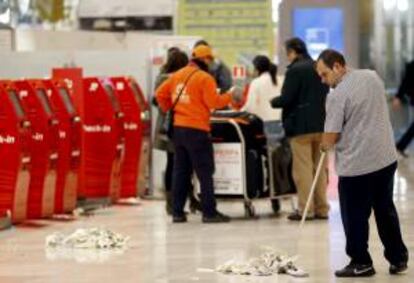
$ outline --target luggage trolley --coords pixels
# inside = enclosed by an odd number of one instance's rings
[[[253,199],[262,199],[267,198],[271,200],[273,213],[278,213],[280,209],[280,198],[291,198],[296,192],[291,174],[281,174],[280,169],[274,166],[278,166],[276,158],[280,158],[281,152],[286,151],[286,144],[282,141],[278,142],[278,146],[268,146],[267,139],[263,129],[263,123],[260,118],[252,114],[245,112],[219,111],[214,113],[211,119],[211,124],[212,128],[211,132],[214,150],[216,170],[214,176],[215,193],[217,197],[230,198],[243,198],[245,211],[246,216],[253,217],[256,215],[253,203]],[[289,178],[286,182],[288,188],[282,188],[277,184],[281,184],[280,180],[276,180],[276,178]],[[281,170],[287,172],[291,170]]]

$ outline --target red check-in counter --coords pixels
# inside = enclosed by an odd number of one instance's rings
[[[29,141],[31,137],[30,124],[26,113],[22,106],[17,93],[11,81],[0,81],[0,158],[2,161],[0,163],[0,218],[7,216],[14,223],[20,222],[26,219],[28,194],[30,177],[29,170],[30,162],[29,145]]]
[[[32,133],[29,145],[31,159],[30,176],[30,180],[28,196],[27,218],[32,219],[48,217],[53,215],[54,209],[56,174],[56,168],[58,156],[57,150],[58,136],[58,122],[49,102],[46,91],[43,85],[37,81],[20,80],[14,82],[15,89],[31,124]]]
[[[57,163],[57,172],[54,213],[58,214],[71,213],[76,207],[77,197],[78,175],[80,166],[81,142],[81,121],[75,108],[66,84],[61,80],[43,80],[43,84],[47,90],[48,97],[54,111],[59,122],[59,140],[57,149],[59,157]]]
[[[122,115],[117,110],[117,103],[107,90],[102,82],[99,78],[92,77],[83,79],[83,86],[82,103],[84,107],[83,119],[83,142],[81,164],[80,187],[78,192],[81,199],[90,200],[105,200],[109,201],[115,190],[112,177],[114,162],[118,151],[117,147],[120,136],[118,129],[119,121]]]
[[[128,77],[114,77],[110,79],[115,89],[115,94],[118,98],[121,109],[124,114],[125,155],[122,166],[121,177],[121,185],[120,198],[138,197],[138,192],[137,183],[139,171],[139,163],[142,146],[143,132],[144,125],[141,116],[141,108],[138,100],[130,84]]]
[[[140,122],[139,126],[142,138],[141,141],[141,145],[139,154],[138,177],[137,185],[139,194],[145,194],[149,187],[149,165],[151,146],[151,124],[150,107],[139,85],[135,79],[131,77],[126,77],[127,80],[130,87],[139,106],[140,112]]]
[[[110,196],[112,202],[116,202],[120,197],[121,191],[121,176],[122,168],[124,163],[125,151],[125,139],[124,120],[125,116],[121,108],[118,95],[116,95],[116,91],[114,85],[110,79],[106,78],[101,78],[100,81],[105,89],[108,96],[110,98],[112,107],[115,113],[114,135],[113,145],[115,146],[115,154],[113,157],[111,172],[110,183]]]

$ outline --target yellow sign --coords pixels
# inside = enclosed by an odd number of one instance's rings
[[[245,64],[251,61],[252,57],[258,54],[264,54],[272,57],[273,49],[272,5],[271,0],[179,0],[176,20],[176,33],[179,35],[187,35],[200,36],[209,42],[218,53],[219,57],[223,59],[228,65]]]
[[[53,23],[57,22],[63,19],[64,17],[64,0],[37,0],[35,3],[40,16],[43,20],[47,20]]]

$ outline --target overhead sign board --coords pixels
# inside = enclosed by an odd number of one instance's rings
[[[187,35],[200,36],[207,40],[213,47],[218,56],[224,60],[229,65],[243,64],[250,61],[255,55],[260,54],[272,55],[274,43],[272,15],[272,4],[270,0],[178,0],[176,23],[176,33],[179,35]]]

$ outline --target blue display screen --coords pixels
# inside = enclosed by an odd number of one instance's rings
[[[310,55],[315,59],[325,48],[331,48],[341,52],[344,52],[344,18],[342,9],[338,8],[297,8],[293,10],[293,35],[300,38],[306,42]]]

